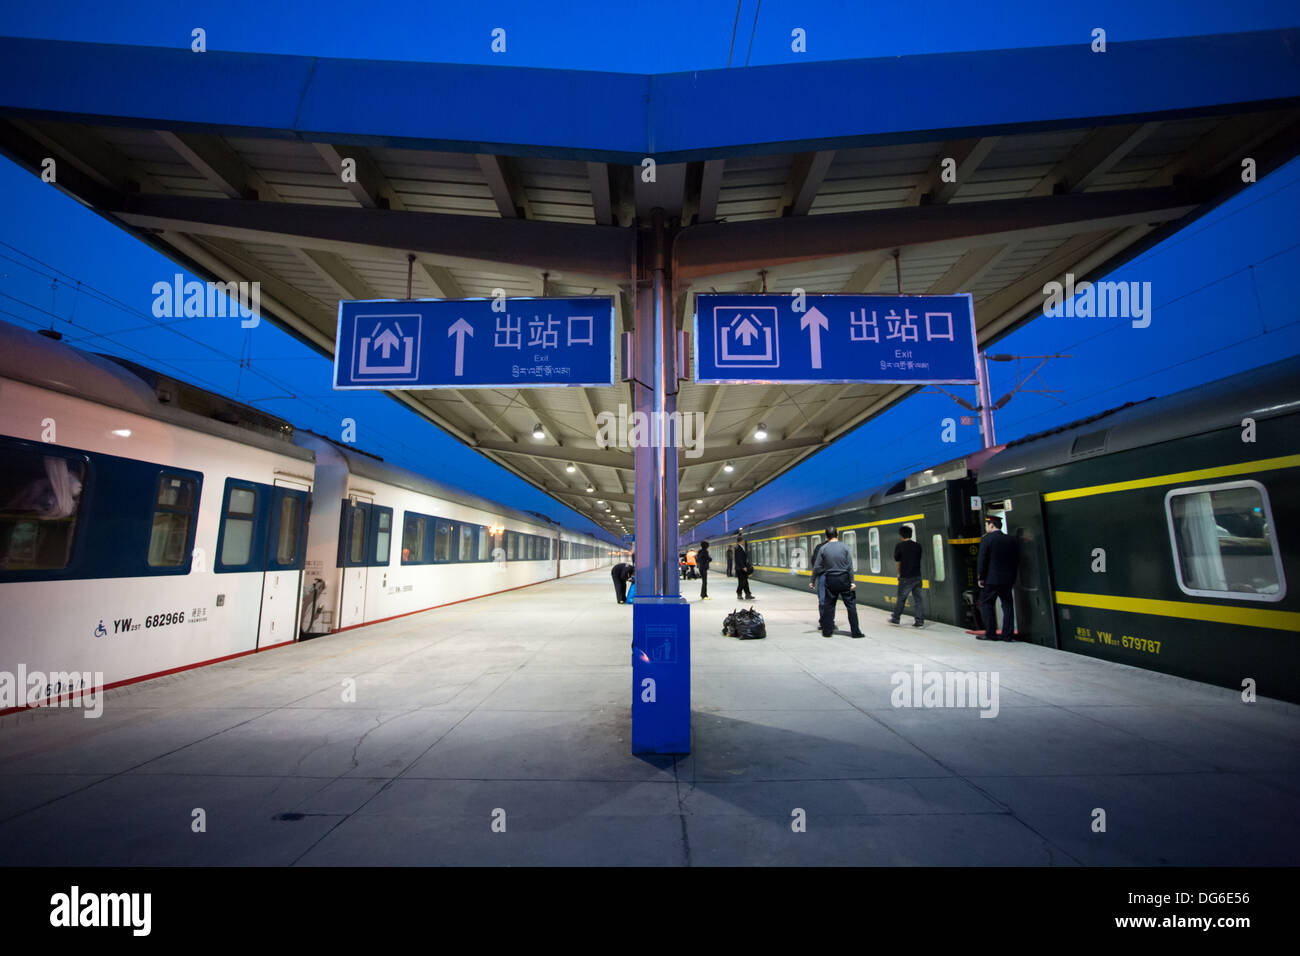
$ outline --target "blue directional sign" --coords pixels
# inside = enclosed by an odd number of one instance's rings
[[[333,388],[338,389],[527,388],[565,386],[608,386],[614,383],[614,308],[609,297],[441,300],[392,300],[340,301]]]
[[[696,382],[709,383],[778,382],[802,383],[886,383],[915,384],[974,383],[976,343],[972,300],[969,294],[935,296],[779,295],[698,295],[694,329]]]

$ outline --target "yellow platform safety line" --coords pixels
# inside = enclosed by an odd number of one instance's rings
[[[890,585],[897,585],[897,579],[893,577],[855,574],[855,580],[860,582]],[[755,566],[755,570],[781,574],[789,574],[792,570],[762,566]],[[811,570],[794,569],[793,573],[800,576],[811,576]],[[927,589],[931,586],[928,579],[923,579],[922,586]]]
[[[947,543],[950,545],[958,545],[979,544],[982,540],[979,538],[962,538],[958,539],[947,539]]]
[[[839,527],[840,532],[876,526],[920,520],[925,518],[924,514],[913,515]],[[813,535],[819,535],[824,532],[824,528],[820,530],[805,531],[767,538],[749,540],[750,544],[766,541],[773,541]],[[780,570],[778,569],[764,569],[768,570]]]
[[[1169,474],[1121,482],[1084,487],[1043,494],[1043,501],[1058,501],[1170,484],[1202,481],[1208,479],[1300,466],[1300,455],[1291,455],[1242,463],[1234,465]]]
[[[1055,596],[1056,603],[1090,608],[1188,619],[1235,625],[1293,631],[1300,631],[1300,612],[1228,606],[1191,602],[1159,600],[1087,593],[1056,591]]]

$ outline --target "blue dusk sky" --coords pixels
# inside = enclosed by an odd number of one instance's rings
[[[80,3],[4,4],[0,9],[0,35],[188,48],[192,28],[203,27],[210,50],[545,67],[650,73],[792,62],[1073,44],[1103,26],[1110,42],[1296,26],[1300,15],[1291,3],[1108,0],[1067,8],[1035,2],[892,4],[777,2],[495,2],[479,4],[317,0],[194,2],[142,0],[130,4]],[[152,318],[153,286],[179,270],[167,259],[6,160],[0,158],[0,319],[31,328],[54,326],[76,347],[117,354],[279,415],[306,429],[338,436],[342,418],[356,419],[358,447],[519,508],[540,511],[575,527],[592,529],[589,522],[383,395],[331,390],[331,362],[265,321],[256,329]],[[1021,393],[996,415],[997,438],[1002,442],[1133,400],[1164,394],[1300,352],[1297,310],[1286,282],[1300,272],[1300,160],[1264,178],[1181,233],[1123,266],[1112,278],[1151,283],[1153,310],[1149,328],[1132,328],[1128,320],[1039,317],[992,347],[994,352],[1027,355],[1065,352],[1026,387],[1056,389],[1055,396]],[[859,491],[980,447],[977,426],[958,427],[957,443],[941,442],[942,419],[967,414],[943,394],[921,393],[860,428],[699,530],[710,534],[789,511],[793,501],[811,505]],[[991,368],[992,393],[998,398],[1016,385],[1016,362]],[[796,27],[807,34],[807,54],[792,53],[789,36]],[[491,53],[491,31],[506,29],[506,54]],[[952,389],[972,401],[973,388]]]

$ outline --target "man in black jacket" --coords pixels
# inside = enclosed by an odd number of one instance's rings
[[[823,578],[825,583],[825,600],[821,607],[820,627],[824,637],[831,637],[834,630],[834,615],[837,600],[842,600],[845,605],[853,639],[866,636],[860,629],[855,601],[856,589],[853,555],[840,540],[837,528],[831,527],[826,530],[827,542],[820,548],[812,573]]]
[[[922,547],[912,539],[912,529],[905,525],[899,528],[900,539],[894,550],[894,559],[897,563],[898,585],[895,607],[888,623],[899,626],[909,595],[914,595],[914,627],[919,628],[924,627],[923,587],[921,565]]]
[[[701,581],[701,600],[706,600],[710,599],[707,593],[707,578],[708,570],[712,560],[709,550],[709,541],[702,541],[701,546],[696,556],[696,565]]]
[[[734,564],[737,580],[737,599],[742,600],[755,600],[750,590],[747,576],[753,571],[743,537],[738,534],[733,551]]]
[[[633,565],[626,563],[620,563],[613,566],[611,572],[617,603],[622,604],[626,603],[626,595],[628,582],[635,576],[635,569]]]
[[[1002,518],[990,515],[986,521],[987,532],[981,540],[977,562],[977,580],[982,589],[980,609],[986,633],[976,637],[981,640],[999,640],[994,604],[995,600],[1001,605],[1003,620],[1001,641],[1014,641],[1014,612],[1012,598],[1012,589],[1018,569],[1018,549],[1016,540],[1001,532]]]
[[[811,576],[810,589],[815,591],[818,597],[818,624],[820,628],[822,609],[826,599],[824,575],[816,571],[817,558],[825,542],[820,540],[812,552],[810,560]]]

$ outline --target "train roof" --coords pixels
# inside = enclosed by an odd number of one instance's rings
[[[764,529],[797,521],[806,521],[823,515],[830,516],[921,495],[944,482],[979,473],[987,461],[1001,451],[1003,446],[987,449],[982,449],[863,491],[857,491],[816,506],[797,509],[772,518],[752,523],[753,528]],[[734,541],[734,535],[729,533],[719,537]]]
[[[912,475],[812,507],[805,507],[750,524],[754,531],[905,499],[923,493],[927,486],[973,473],[985,482],[1100,455],[1149,446],[1220,428],[1239,427],[1243,418],[1250,417],[1260,421],[1300,409],[1300,355],[1161,397],[1132,402],[989,449],[984,449]],[[719,539],[734,540],[734,534],[725,533]]]
[[[50,337],[0,321],[0,376],[193,430],[209,433],[232,441],[260,447],[300,459],[310,460],[312,454],[292,443],[293,428],[287,421],[120,358],[89,353]]]
[[[310,449],[317,443],[324,443],[343,458],[352,474],[495,514],[536,525],[551,523],[538,514],[509,507],[403,467],[386,462],[380,457],[314,432],[303,430],[294,439],[305,447]],[[562,531],[599,541],[604,540],[588,533],[559,524]]]
[[[982,482],[1040,470],[1087,458],[1154,445],[1197,434],[1228,428],[1239,428],[1246,416],[1259,421],[1294,412],[1300,407],[1300,355],[1161,397],[1135,402],[1011,442],[990,463],[980,477]]]

